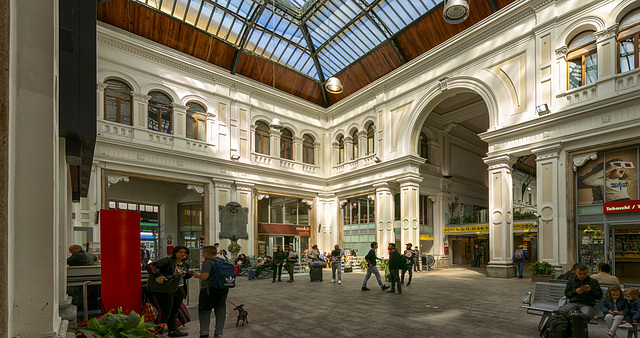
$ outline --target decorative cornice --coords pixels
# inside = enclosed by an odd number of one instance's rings
[[[103,92],[108,86],[108,84],[104,83],[97,83],[97,90]]]
[[[186,113],[188,106],[184,105],[174,102],[172,102],[171,105],[173,108],[175,112],[181,112]]]
[[[592,152],[592,153],[581,154],[573,156],[573,171],[576,172],[578,168],[582,166],[591,160],[595,160],[598,158],[598,154],[596,152]]]
[[[203,195],[204,191],[204,186],[192,185],[187,185],[187,189],[190,190],[192,190],[201,195]]]
[[[259,201],[265,198],[269,198],[270,196],[268,194],[264,194],[258,193],[257,196],[257,200]]]
[[[412,187],[417,188],[419,187],[419,183],[423,180],[421,177],[403,177],[405,178],[400,178],[397,180],[400,184],[400,188]]]
[[[140,101],[145,103],[148,102],[151,97],[152,96],[148,95],[145,94],[132,91],[131,90],[130,94],[135,101]]]
[[[344,207],[348,202],[348,200],[344,199],[346,200],[340,200],[339,202],[340,208],[344,208]]]
[[[593,33],[596,39],[596,42],[600,42],[616,36],[618,32],[619,27],[618,23],[613,25],[603,30]]]
[[[531,152],[537,156],[536,160],[539,161],[545,159],[553,158],[557,158],[559,155],[559,153],[563,146],[561,142],[554,144],[538,148],[532,149]]]
[[[128,176],[113,174],[108,174],[108,186],[109,188],[112,184],[116,184],[122,181],[127,182],[129,182],[129,178]]]
[[[489,170],[506,168],[510,169],[515,162],[513,157],[510,155],[502,155],[498,156],[492,157],[487,157],[483,159],[485,163],[489,166]]]
[[[302,203],[307,205],[308,206],[310,207],[308,208],[313,208],[314,200],[310,199],[302,199],[301,201]]]
[[[565,45],[566,46],[562,46],[556,49],[555,50],[555,54],[557,59],[566,58],[568,49],[569,48]]]
[[[428,195],[428,199],[432,201],[434,203],[438,202],[437,201],[437,196],[432,195]]]

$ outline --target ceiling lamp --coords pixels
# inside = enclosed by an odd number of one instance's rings
[[[443,15],[446,22],[452,24],[456,24],[460,23],[464,21],[468,18],[469,14],[469,5],[466,0],[445,0],[444,3]]]
[[[343,89],[343,86],[340,80],[336,77],[330,77],[325,84],[325,88],[329,93],[334,94],[338,94],[342,93]]]
[[[279,118],[275,117],[270,124],[270,128],[277,130],[280,130],[284,128],[283,124],[282,123]]]

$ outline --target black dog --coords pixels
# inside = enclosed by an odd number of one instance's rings
[[[239,324],[241,320],[242,322],[242,326],[244,326],[245,322],[248,323],[248,318],[247,320],[248,313],[247,311],[243,309],[244,304],[241,304],[234,308],[234,310],[239,310],[239,314],[237,318],[236,328]]]

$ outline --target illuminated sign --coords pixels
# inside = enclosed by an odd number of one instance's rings
[[[624,201],[612,202],[604,203],[604,214],[611,213],[632,212],[636,212],[640,211],[640,200],[634,200],[632,201]]]
[[[420,240],[434,240],[434,237],[431,235],[420,235]]]
[[[445,227],[444,230],[445,233],[453,233],[472,232],[476,232],[489,231],[489,226],[487,225],[483,225],[479,226],[470,226],[450,227]]]
[[[310,236],[310,226],[306,225],[298,225],[282,224],[262,223],[258,223],[258,232],[262,234],[272,234],[293,235],[297,235]]]
[[[537,223],[526,223],[524,224],[514,224],[513,226],[513,230],[522,230],[526,232],[532,230],[537,230],[538,228],[538,227]]]

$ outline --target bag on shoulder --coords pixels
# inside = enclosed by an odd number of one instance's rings
[[[523,261],[524,259],[524,254],[522,249],[519,249],[515,251],[514,257],[516,261]]]
[[[567,338],[571,337],[570,323],[565,316],[561,315],[555,315],[551,316],[545,324],[540,332],[540,336],[546,338]]]
[[[210,283],[209,285],[213,288],[222,289],[235,287],[235,281],[237,276],[234,265],[225,261],[221,259],[212,259],[213,265],[213,273],[210,274]]]
[[[164,276],[168,279],[161,284],[156,281],[154,275],[149,275],[147,283],[147,290],[151,292],[158,293],[175,293],[178,289],[181,277],[176,275]]]

